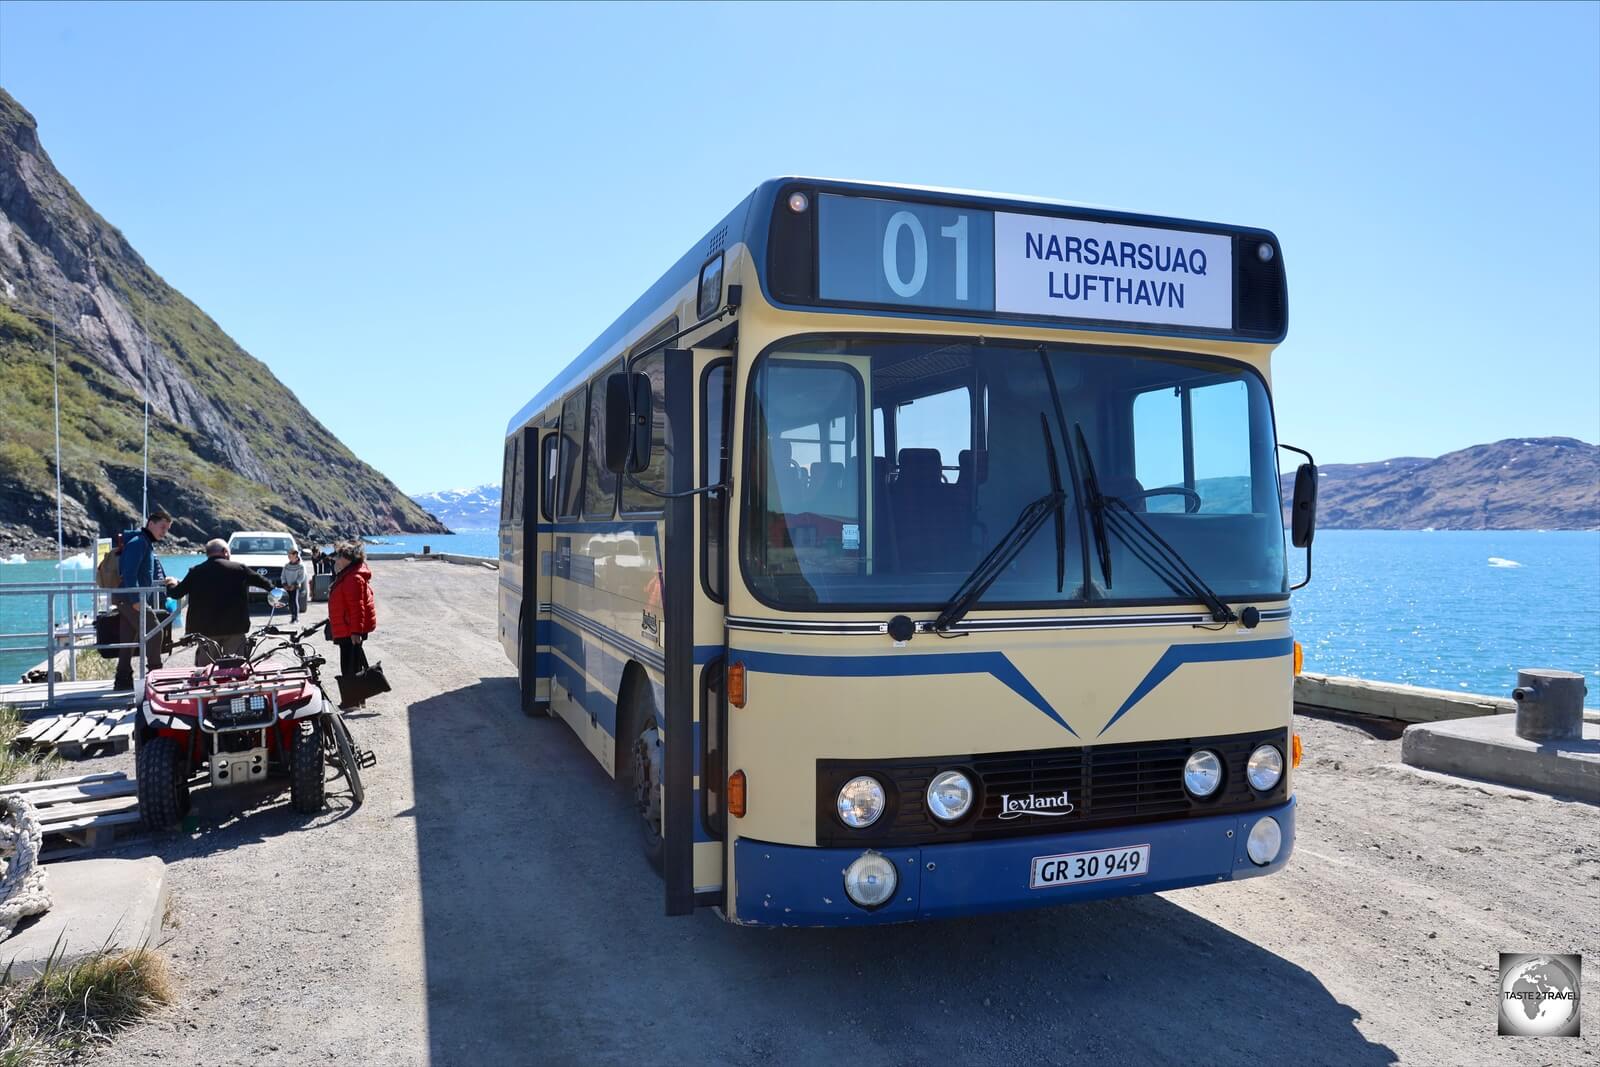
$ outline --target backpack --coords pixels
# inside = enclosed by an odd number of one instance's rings
[[[99,588],[114,589],[122,586],[120,571],[120,557],[127,540],[139,533],[131,530],[113,534],[110,539],[110,545],[106,554],[97,565],[96,574],[96,583]]]

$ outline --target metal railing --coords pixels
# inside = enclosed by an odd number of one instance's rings
[[[149,641],[171,625],[176,613],[160,620],[151,606],[151,595],[159,594],[164,599],[167,591],[164,586],[101,588],[93,581],[59,581],[0,585],[0,597],[43,597],[45,601],[46,632],[0,633],[0,652],[15,653],[43,652],[45,659],[47,705],[55,704],[56,661],[61,652],[67,652],[69,681],[77,681],[77,652],[97,649],[103,653],[114,650],[137,649],[138,669],[133,692],[139,692],[147,671],[146,654]],[[81,621],[77,607],[81,600],[88,599],[97,608],[127,596],[137,596],[140,607],[140,639],[136,642],[123,641],[104,643],[98,641],[92,616],[86,624]],[[66,599],[68,608],[66,626],[57,624],[57,602]],[[15,641],[37,640],[41,643],[11,646],[4,643]],[[143,628],[146,617],[157,621],[148,629]],[[90,644],[78,644],[81,637],[91,638]]]

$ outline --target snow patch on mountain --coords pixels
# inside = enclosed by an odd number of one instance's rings
[[[410,498],[453,530],[472,530],[495,529],[499,521],[501,492],[499,484],[486,484],[470,488],[442,490],[414,495]]]

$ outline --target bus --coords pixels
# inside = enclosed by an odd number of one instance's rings
[[[667,915],[709,906],[739,925],[838,926],[910,921],[1174,889],[1275,873],[1289,860],[1295,829],[1292,687],[1300,656],[1290,628],[1290,546],[1303,549],[1309,579],[1317,475],[1308,453],[1295,473],[1287,542],[1269,363],[1288,326],[1283,250],[1271,231],[936,188],[790,177],[763,182],[510,419],[505,437],[498,624],[526,713],[562,719],[635,805],[642,851],[660,875]]]

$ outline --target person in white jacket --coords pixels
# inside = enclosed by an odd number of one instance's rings
[[[301,563],[298,550],[291,548],[288,554],[288,563],[283,567],[280,577],[280,585],[288,594],[287,599],[290,611],[290,622],[298,622],[300,591],[306,582],[306,567]]]

